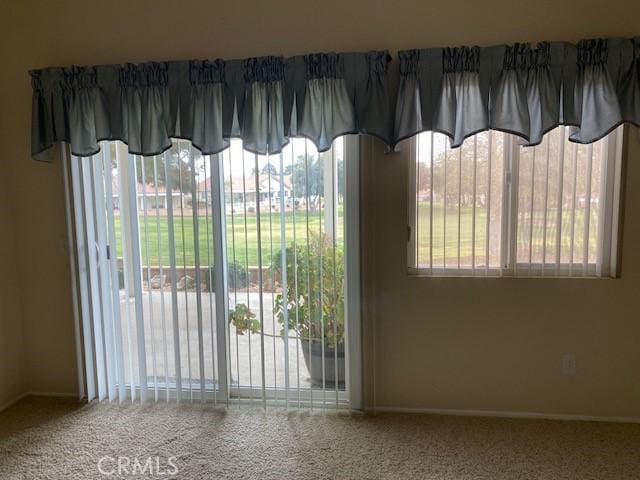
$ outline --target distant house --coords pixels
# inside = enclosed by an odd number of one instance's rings
[[[270,209],[276,211],[280,211],[280,194],[282,189],[284,195],[285,209],[291,207],[292,188],[290,175],[284,177],[281,189],[280,176],[261,174],[258,179],[259,193],[259,198],[256,192],[256,184],[254,175],[247,178],[237,177],[232,178],[230,182],[225,182],[225,197],[226,209],[237,211],[243,209],[245,204],[249,212],[255,210],[258,197],[263,211]]]
[[[146,207],[148,209],[155,209],[156,207],[160,209],[167,209],[168,203],[168,195],[165,186],[156,186],[150,183],[145,185],[138,181],[136,186],[137,206],[138,210],[142,210]],[[112,177],[112,200],[114,209],[119,210],[121,203],[118,178],[115,174]],[[171,195],[174,208],[180,205],[181,200],[187,205],[191,205],[191,194],[184,194],[178,190],[173,190]]]
[[[147,209],[155,209],[156,205],[160,209],[166,209],[168,206],[168,194],[164,186],[159,186],[157,187],[151,184],[145,186],[138,182],[137,187],[137,201],[139,209],[144,209],[146,204]],[[184,202],[184,206],[191,205],[191,194],[184,194],[180,191],[175,190],[171,192],[172,201],[174,208],[180,205],[181,200]]]
[[[256,187],[255,176],[251,175],[245,177],[239,176],[231,178],[231,182],[225,180],[225,200],[227,212],[231,210],[233,204],[233,211],[239,211],[244,209],[245,205],[249,211],[253,211],[256,206]],[[280,197],[281,187],[279,175],[260,174],[259,179],[259,197],[262,209],[269,209],[269,203],[272,210],[279,210],[280,206]],[[196,197],[199,203],[204,204],[211,205],[211,190],[210,177],[197,183],[197,192]],[[287,208],[291,208],[292,192],[291,175],[284,176],[282,188],[284,195],[284,200]]]
[[[208,177],[203,180],[197,183],[196,188],[196,198],[198,203],[202,205],[206,204],[210,206],[212,197],[211,194],[211,179],[212,178]]]

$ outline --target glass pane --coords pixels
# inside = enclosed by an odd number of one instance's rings
[[[504,164],[504,134],[497,132],[482,132],[466,140],[460,148],[453,149],[449,148],[449,139],[443,134],[427,132],[418,135],[416,143],[416,215],[415,236],[417,244],[416,267],[423,268],[500,268]]]
[[[180,380],[184,398],[191,398],[201,390],[201,374],[204,381],[205,390],[210,391],[217,387],[215,324],[215,294],[212,283],[214,259],[213,250],[210,179],[211,175],[211,159],[192,148],[189,142],[175,141],[172,149],[161,155],[150,157],[133,156],[126,153],[126,145],[110,144],[112,162],[110,176],[112,213],[120,295],[125,382],[137,385],[139,367],[135,302],[141,301],[144,326],[147,379],[150,390],[160,389],[170,396]],[[134,247],[139,250],[141,275],[141,298],[137,299],[132,254]],[[138,230],[139,245],[134,244],[133,228]],[[131,209],[136,212],[137,219],[129,218]],[[128,190],[129,182],[134,182],[134,190]],[[175,270],[175,278],[172,282],[172,266]],[[179,349],[174,348],[176,339]]]
[[[262,388],[262,359],[264,355],[265,387],[273,390],[271,395],[281,399],[297,400],[299,391],[320,388],[345,390],[344,334],[344,141],[338,138],[329,152],[318,153],[311,142],[303,139],[293,139],[280,155],[262,156],[243,151],[241,141],[231,141],[231,148],[223,153],[228,266],[229,270],[230,352],[231,381],[241,396],[247,388],[250,395],[257,396]],[[260,344],[264,334],[264,352]],[[292,391],[284,393],[285,386]]]
[[[599,207],[604,183],[603,175],[606,143],[604,139],[590,145],[579,145],[568,141],[568,130],[563,127],[559,127],[547,134],[539,146],[522,148],[519,155],[517,249],[517,260],[519,264],[532,264],[531,273],[542,272],[544,265],[568,264],[573,262],[573,268],[582,268],[583,263],[595,264],[598,252],[598,228],[600,211]]]

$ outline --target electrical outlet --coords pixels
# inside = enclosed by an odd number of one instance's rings
[[[565,375],[576,375],[576,358],[575,354],[564,354],[562,357],[562,373]]]

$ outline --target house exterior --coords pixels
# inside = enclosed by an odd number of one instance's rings
[[[151,184],[144,185],[138,182],[137,187],[137,201],[139,209],[144,209],[145,207],[149,209],[155,209],[156,207],[160,209],[167,209],[168,203],[168,194],[164,186],[157,186],[157,191],[155,186]],[[191,206],[191,194],[185,193],[174,190],[171,193],[172,201],[174,208],[181,204]]]
[[[249,212],[255,210],[257,198],[255,176],[248,175],[244,177],[237,176],[225,181],[225,202],[227,211],[242,211],[246,207]],[[259,197],[262,209],[269,209],[269,204],[272,210],[278,211],[280,207],[280,193],[283,189],[286,210],[292,207],[292,192],[291,175],[284,176],[282,187],[280,183],[280,175],[261,174],[258,179]],[[210,179],[207,178],[198,183],[196,197],[199,203],[211,205],[211,190]]]
[[[158,185],[157,187],[150,183],[144,186],[141,182],[137,182],[136,187],[136,200],[138,209],[156,209],[167,209],[168,203],[168,194],[165,187]],[[120,190],[117,174],[112,174],[112,203],[114,210],[119,210],[121,205]],[[178,190],[172,190],[171,195],[174,207],[179,205],[184,201],[183,205],[191,205],[191,194],[185,193]]]

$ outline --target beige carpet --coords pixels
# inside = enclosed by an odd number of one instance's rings
[[[609,480],[640,479],[640,425],[387,414],[375,416],[340,413],[294,413],[273,409],[266,412],[251,407],[231,407],[227,410],[195,405],[79,405],[70,400],[43,398],[27,398],[0,414],[0,479],[81,479],[130,478],[226,479],[241,478],[282,479],[414,479],[461,480],[482,479]],[[139,460],[139,466],[148,468],[144,474],[133,473],[124,459],[122,475],[117,475],[117,457]],[[171,477],[170,456],[179,473]],[[113,475],[101,475],[97,464],[103,456],[102,470]],[[144,464],[150,457],[152,464]]]

